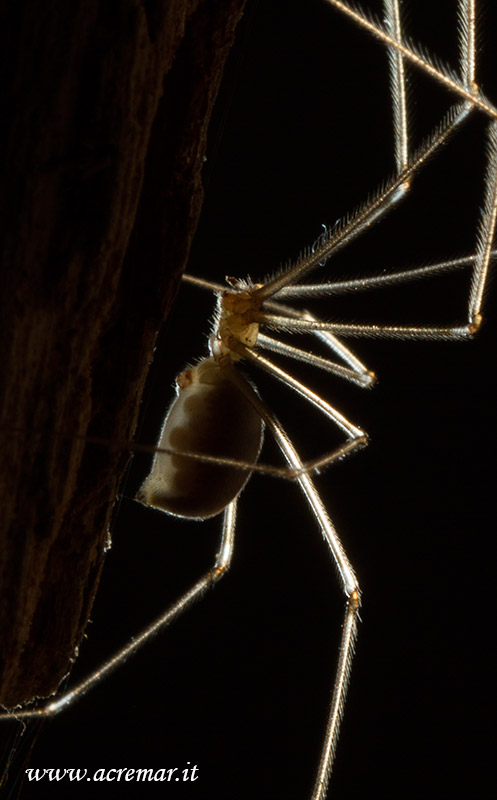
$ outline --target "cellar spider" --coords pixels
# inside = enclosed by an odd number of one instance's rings
[[[320,797],[324,796],[325,789],[324,788],[324,781],[320,782],[321,778],[318,778],[315,791],[313,797]],[[488,230],[483,236],[483,240],[489,247],[492,236],[491,229],[490,231],[491,226],[489,226]],[[347,616],[352,625],[354,613],[353,612],[355,608],[355,601],[348,608],[350,609]],[[314,232],[314,239],[310,240],[315,242],[314,248],[317,252],[319,245],[318,240],[319,230]],[[463,326],[458,326],[456,333],[457,338],[464,338],[465,334],[463,330]],[[433,331],[433,335],[431,338],[437,339],[440,336],[445,339],[444,332],[444,331],[436,330],[438,331]],[[350,437],[350,441],[359,443],[362,442],[360,435],[355,436],[354,432],[352,432],[352,436]],[[305,470],[300,470],[298,477],[303,481],[303,476],[312,475],[312,470],[311,468],[308,474]],[[488,183],[488,188],[489,192],[492,192],[494,187],[494,182],[490,177]],[[447,123],[442,124],[442,131],[444,135],[448,129],[449,125],[454,123],[449,123],[445,122]],[[64,696],[67,701],[68,697],[66,696],[62,695],[62,697],[54,701],[56,703],[64,703]],[[324,258],[322,253],[318,253],[316,256],[319,264]],[[339,229],[332,229],[331,234],[331,239],[337,235],[337,231],[341,230]],[[424,290],[425,292],[429,292],[430,283],[426,284],[423,284]],[[25,712],[21,712],[18,716],[29,716],[30,710]],[[398,137],[399,142],[405,141],[405,137],[401,133]],[[479,296],[479,291],[475,290],[473,293],[473,300]],[[461,117],[464,112],[465,114],[469,115],[474,113],[467,110],[465,112],[460,111]],[[335,470],[333,472],[333,477],[337,476],[337,479],[340,480],[338,476],[339,471]],[[368,374],[366,371],[365,375],[364,384],[368,383]],[[362,230],[365,239],[368,239],[368,233],[369,232]],[[166,715],[165,720],[165,725],[167,725],[167,707],[164,713]],[[478,314],[478,309],[475,305],[475,313]],[[489,166],[488,174],[491,175],[491,169]],[[349,592],[353,595],[353,591],[349,588]],[[326,169],[327,164],[323,165],[323,169]],[[404,175],[402,183],[406,182]],[[327,397],[328,396],[323,390],[323,394]],[[328,266],[329,270],[331,267],[331,262]],[[344,332],[342,329],[340,332],[342,335]],[[328,378],[328,379],[331,384],[331,378]],[[398,149],[402,152],[402,147]],[[386,223],[390,222],[387,218]],[[323,771],[323,775],[326,770],[325,768]],[[363,333],[367,333],[367,331],[362,331]],[[390,602],[393,602],[391,598],[390,597]],[[392,195],[390,195],[390,199],[392,199]],[[376,232],[373,232],[373,236],[374,236]],[[326,450],[326,446],[325,448],[320,448],[325,450]],[[458,102],[456,97],[455,102]],[[402,168],[399,168],[401,171],[402,173]],[[370,331],[371,334],[375,332]],[[423,352],[423,359],[424,357],[424,350]],[[245,356],[249,354],[244,353]],[[462,122],[461,124],[461,130],[462,128]],[[320,269],[317,266],[316,269]],[[479,274],[483,274],[483,271]],[[396,339],[396,336],[392,337]],[[297,346],[294,342],[294,346]],[[290,301],[288,299],[288,304]],[[447,333],[446,328],[445,333]],[[413,290],[416,291],[416,288]],[[421,171],[421,175],[423,174]],[[349,429],[349,433],[351,432]],[[335,737],[331,737],[332,739]],[[401,128],[402,131],[402,125]],[[329,311],[328,314],[329,317]]]

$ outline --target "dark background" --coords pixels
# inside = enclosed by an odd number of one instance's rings
[[[370,448],[322,475],[317,484],[358,574],[364,594],[357,652],[329,797],[341,800],[376,791],[382,796],[465,797],[493,773],[488,726],[492,723],[494,688],[491,658],[493,587],[495,406],[495,291],[490,280],[483,328],[473,343],[349,342],[380,379],[370,392],[289,363],[288,367],[370,434]],[[309,798],[324,727],[343,606],[330,557],[297,487],[256,475],[240,498],[237,543],[232,571],[210,596],[71,710],[42,726],[29,762],[33,768],[165,768],[198,764],[197,783],[85,785],[23,784],[21,797],[77,796],[203,798]],[[359,204],[394,171],[385,49],[321,2],[260,2],[248,10],[220,102],[206,169],[206,202],[189,272],[219,281],[226,275],[264,277],[318,238],[322,224],[332,224]],[[83,676],[188,587],[210,565],[217,546],[220,519],[198,525],[170,519],[130,501],[147,467],[137,456],[125,486],[102,583],[74,677]],[[477,114],[423,170],[404,205],[326,266],[326,276],[339,278],[419,265],[472,252],[483,191],[485,118]],[[319,309],[326,318],[402,323],[459,321],[464,315],[469,280],[457,275],[345,300],[327,299]],[[143,409],[142,442],[154,442],[170,397],[174,374],[205,351],[212,299],[185,285],[162,339]],[[258,385],[306,457],[328,450],[339,439],[315,411],[288,391],[262,378]],[[417,2],[407,9],[407,31],[443,60],[457,65],[455,2]],[[412,136],[419,143],[450,105],[450,96],[410,70]],[[495,11],[488,7],[479,28],[483,59],[478,77],[490,99],[497,99],[497,74],[493,64]],[[39,726],[30,725],[18,744],[21,767]],[[263,462],[276,464],[279,455],[271,445],[263,452]],[[20,783],[13,778],[9,788],[15,798]]]

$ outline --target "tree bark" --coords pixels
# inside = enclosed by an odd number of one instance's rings
[[[110,6],[101,0],[37,3],[32,0],[3,11],[1,50],[9,89],[5,98],[9,131],[1,150],[5,154],[1,297],[2,377],[0,395],[1,466],[0,641],[0,702],[9,706],[54,692],[69,667],[86,626],[101,571],[112,508],[130,452],[121,445],[132,440],[140,401],[158,330],[167,313],[187,258],[203,198],[200,177],[208,122],[243,0],[210,3],[205,0],[126,0]],[[87,437],[100,437],[116,446],[98,446]]]

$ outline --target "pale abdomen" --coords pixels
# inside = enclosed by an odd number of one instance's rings
[[[235,384],[234,367],[221,368],[214,359],[210,358],[183,372],[178,379],[178,393],[169,410],[162,429],[158,447],[200,455],[223,457],[256,464],[261,447],[263,434],[263,422],[250,398],[257,398],[253,388],[240,372],[236,372],[236,382],[243,387],[243,391]],[[139,501],[178,516],[193,518],[205,518],[219,513],[238,495],[250,476],[250,470],[204,462],[184,455],[158,452],[155,456],[151,471],[137,495]]]

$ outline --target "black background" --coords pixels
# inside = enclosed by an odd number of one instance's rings
[[[472,343],[349,342],[380,378],[377,387],[367,392],[290,363],[289,368],[370,434],[370,448],[322,475],[317,484],[358,574],[365,595],[358,644],[330,794],[336,800],[370,794],[415,798],[474,794],[475,781],[491,781],[492,670],[494,501],[496,296],[490,280],[483,329]],[[42,726],[29,765],[41,768],[166,768],[199,765],[196,783],[79,785],[23,784],[21,797],[75,796],[201,798],[309,798],[325,720],[344,603],[325,544],[296,486],[256,475],[240,498],[236,551],[232,571],[207,598],[72,709]],[[189,272],[221,282],[225,274],[263,278],[315,240],[322,229],[356,207],[394,170],[385,49],[321,1],[260,2],[247,13],[221,98],[206,165],[206,202]],[[145,509],[131,500],[146,467],[137,457],[126,485],[93,618],[73,677],[84,675],[185,590],[210,564],[217,547],[220,519],[193,525]],[[334,279],[420,265],[472,252],[483,191],[485,119],[477,114],[423,170],[404,205],[327,265],[325,274]],[[319,309],[326,318],[417,323],[459,321],[464,315],[469,280],[451,276],[343,300],[327,299]],[[212,298],[185,285],[162,339],[145,401],[141,441],[153,442],[170,397],[175,372],[205,352]],[[263,378],[259,387],[306,457],[328,450],[339,438],[309,405]],[[416,2],[406,8],[407,31],[444,61],[457,65],[455,2]],[[451,104],[450,95],[410,70],[412,140],[419,143]],[[479,26],[482,55],[479,79],[490,98],[497,99],[494,11],[489,7]],[[38,727],[31,725],[19,745],[22,760]],[[276,448],[268,446],[262,461],[277,463]]]

